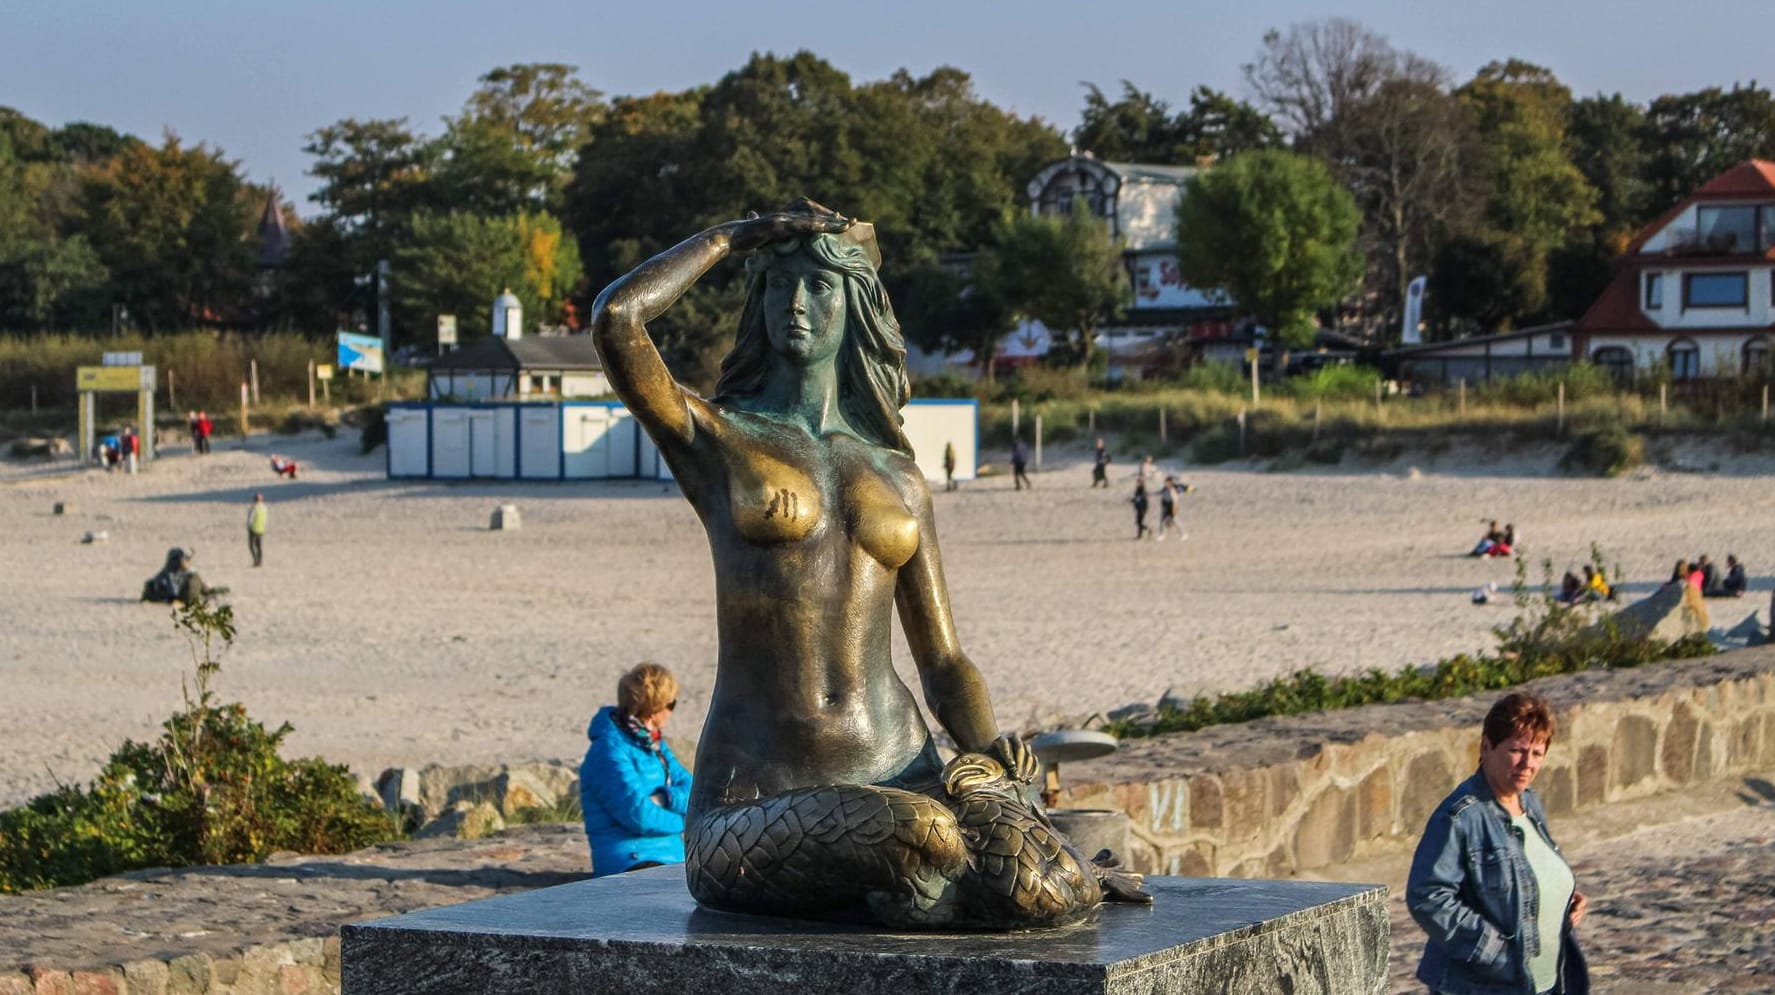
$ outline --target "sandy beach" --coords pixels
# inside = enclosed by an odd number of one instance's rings
[[[578,758],[587,717],[614,696],[615,677],[641,658],[670,665],[684,684],[672,733],[696,736],[714,677],[713,577],[700,525],[674,487],[631,481],[543,484],[387,481],[382,450],[362,456],[352,431],[330,441],[316,436],[222,440],[208,457],[171,444],[164,459],[134,477],[93,471],[53,474],[31,464],[0,464],[0,805],[18,803],[61,782],[84,782],[122,739],[150,737],[176,706],[193,657],[163,607],[138,603],[137,594],[172,546],[192,546],[205,581],[230,587],[240,635],[224,661],[218,691],[264,721],[294,724],[287,747],[374,774],[385,766]],[[1767,603],[1775,546],[1769,460],[1702,453],[1618,480],[1567,479],[1555,470],[1557,452],[1419,454],[1384,463],[1276,474],[1246,465],[1202,469],[1160,461],[1196,487],[1181,503],[1188,541],[1132,542],[1131,461],[1117,463],[1111,490],[1092,490],[1083,451],[1050,452],[1031,492],[1013,492],[1009,476],[989,476],[935,497],[942,551],[962,644],[987,678],[1002,725],[1023,730],[1159,697],[1241,689],[1306,666],[1332,672],[1399,666],[1492,646],[1491,628],[1515,614],[1508,600],[1475,607],[1468,593],[1489,581],[1508,591],[1513,563],[1464,557],[1490,517],[1518,525],[1535,582],[1544,556],[1560,571],[1587,561],[1592,541],[1624,570],[1629,598],[1656,588],[1679,556],[1737,554],[1748,563],[1753,594],[1740,601],[1709,601],[1715,627],[1730,628]],[[244,537],[247,508],[256,491],[271,503],[265,567],[253,570]],[[505,502],[522,509],[521,531],[489,532],[488,516]],[[277,479],[266,464],[272,450],[301,461],[300,480]],[[917,687],[903,638],[896,636],[896,666]]]

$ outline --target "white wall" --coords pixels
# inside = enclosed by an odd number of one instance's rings
[[[593,397],[608,394],[611,390],[607,377],[600,371],[590,373],[566,373],[561,376],[560,393],[562,397]]]
[[[1126,249],[1135,252],[1150,249],[1172,249],[1176,244],[1177,210],[1181,200],[1182,188],[1172,183],[1151,182],[1123,177],[1116,202],[1117,224]]]
[[[1613,347],[1625,348],[1634,355],[1636,369],[1648,370],[1663,361],[1672,342],[1686,337],[1697,346],[1701,377],[1740,375],[1743,368],[1743,347],[1751,340],[1760,336],[1775,346],[1775,330],[1768,334],[1734,333],[1687,336],[1679,332],[1638,336],[1619,336],[1595,335],[1590,337],[1587,358],[1593,358],[1601,349]]]
[[[518,409],[520,458],[519,463],[521,475],[527,479],[557,479],[561,476],[560,409],[556,404],[526,405]]]
[[[425,477],[428,471],[427,450],[429,415],[425,409],[394,407],[387,411],[387,471],[390,477]]]
[[[1775,302],[1772,298],[1772,268],[1752,257],[1747,257],[1744,267],[1714,266],[1687,270],[1677,267],[1648,270],[1640,274],[1636,301],[1647,316],[1662,328],[1699,329],[1725,327],[1766,326],[1775,323]],[[1748,271],[1747,308],[1682,308],[1684,272],[1735,272]],[[1644,307],[1647,277],[1652,273],[1662,274],[1662,308],[1652,309]]]
[[[918,399],[903,408],[903,430],[912,443],[916,462],[928,481],[944,481],[943,455],[946,442],[953,444],[957,455],[955,476],[958,481],[975,479],[978,464],[977,425],[977,403],[970,400]]]

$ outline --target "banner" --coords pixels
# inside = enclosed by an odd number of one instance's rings
[[[337,364],[340,368],[381,374],[384,369],[384,359],[381,339],[377,337],[338,331]]]
[[[1420,275],[1411,281],[1407,289],[1402,324],[1401,344],[1412,345],[1421,343],[1420,325],[1423,299],[1427,283],[1427,277]]]

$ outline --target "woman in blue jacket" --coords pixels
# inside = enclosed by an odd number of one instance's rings
[[[1537,695],[1519,692],[1506,695],[1491,708],[1483,724],[1479,770],[1455,789],[1431,815],[1411,866],[1406,892],[1407,907],[1429,938],[1416,976],[1438,995],[1584,995],[1588,990],[1588,973],[1572,932],[1584,915],[1587,903],[1548,828],[1545,810],[1531,788],[1554,734],[1554,719],[1548,703]]]
[[[618,681],[618,705],[600,708],[586,730],[591,741],[580,769],[580,798],[595,877],[685,860],[683,835],[692,779],[662,737],[663,725],[677,704],[677,683],[669,671],[656,663],[641,663]]]

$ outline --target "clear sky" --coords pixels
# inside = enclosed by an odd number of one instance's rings
[[[1179,108],[1198,83],[1248,97],[1240,68],[1257,53],[1264,30],[1336,15],[1356,19],[1402,47],[1438,62],[1463,81],[1488,61],[1514,56],[1549,67],[1578,95],[1618,92],[1635,101],[1757,78],[1775,83],[1775,0],[1348,0],[1331,5],[1310,0],[1055,2],[1051,0],[889,0],[875,3],[682,0],[664,3],[527,0],[0,0],[0,103],[53,126],[84,119],[156,141],[164,128],[224,150],[254,181],[276,180],[304,214],[314,213],[303,136],[341,118],[405,117],[420,132],[435,136],[489,68],[523,62],[562,62],[578,66],[581,79],[610,95],[676,90],[717,80],[756,51],[812,50],[860,82],[952,64],[970,73],[981,96],[1020,114],[1038,116],[1068,131],[1077,124],[1085,80],[1114,95],[1124,78]]]

